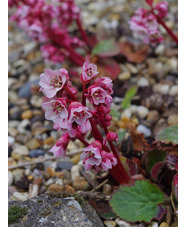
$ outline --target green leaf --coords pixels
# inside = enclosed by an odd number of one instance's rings
[[[159,211],[159,206],[157,205],[163,203],[165,197],[164,195],[156,185],[149,182],[150,181],[142,180],[137,180],[133,186],[123,186],[113,193],[113,195],[110,201],[110,204],[113,210],[116,214],[116,215],[129,222],[134,222],[141,221],[150,222],[152,218],[156,217],[157,216]]]
[[[123,131],[119,131],[118,134],[119,139],[118,143],[122,143],[120,142],[124,139],[126,132],[126,130],[121,130]]]
[[[125,109],[129,107],[132,99],[135,95],[137,92],[137,86],[133,86],[133,87],[129,89],[125,95],[123,102],[122,101],[121,106],[124,110]]]
[[[111,111],[110,112],[111,116],[116,118],[118,120],[120,116],[120,115],[115,109],[111,107]]]
[[[118,217],[113,213],[114,212],[110,210],[109,212],[105,213],[100,213],[101,216],[106,219],[112,219]]]
[[[158,150],[151,150],[153,151],[149,151],[147,155],[148,160],[147,164],[147,168],[149,172],[150,173],[152,169],[152,168],[156,163],[165,161],[166,157],[166,151]]]
[[[178,125],[173,125],[175,126],[171,126],[164,129],[159,132],[158,133],[156,138],[158,139],[156,140],[162,141],[167,143],[171,142],[175,144],[178,144]]]
[[[101,57],[109,57],[117,55],[120,52],[119,47],[113,40],[103,40],[101,41],[97,44],[96,45],[93,49],[92,52],[92,56],[97,55]]]

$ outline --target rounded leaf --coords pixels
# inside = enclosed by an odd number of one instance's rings
[[[174,144],[178,144],[178,125],[173,125],[175,126],[171,126],[164,129],[159,132],[158,132],[157,136],[157,140],[162,141],[166,143],[172,142]]]
[[[159,212],[159,204],[163,203],[165,196],[155,184],[153,184],[146,180],[137,180],[134,185],[130,186],[123,186],[113,193],[113,195],[110,201],[110,204],[113,210],[116,214],[116,215],[129,222],[134,222],[141,221],[150,222],[152,218],[154,218],[158,216]]]

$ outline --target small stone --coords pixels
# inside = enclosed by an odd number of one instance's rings
[[[45,156],[43,155],[47,152],[45,150],[39,149],[33,149],[35,150],[30,150],[29,155],[29,156],[33,158],[34,157]]]
[[[139,117],[143,119],[144,118],[148,115],[149,111],[148,108],[147,108],[144,106],[138,106],[137,108],[137,112],[139,116]]]
[[[12,152],[11,155],[11,157],[15,160],[19,161],[22,157],[23,156],[15,152]]]
[[[125,221],[118,218],[116,219],[116,223],[117,223],[119,227],[137,227],[139,226],[135,224],[131,224]]]
[[[138,68],[133,65],[129,63],[127,63],[125,64],[129,71],[134,74],[138,73]]]
[[[47,186],[48,186],[54,183],[55,182],[53,178],[50,178],[50,180],[49,178],[45,184]]]
[[[11,127],[17,128],[17,126],[21,123],[19,121],[15,120],[9,120],[8,124],[10,128]]]
[[[172,96],[177,96],[178,94],[178,86],[177,85],[173,85],[170,89],[169,91],[169,95]]]
[[[144,77],[142,77],[138,80],[137,85],[139,87],[145,87],[149,86],[149,81]]]
[[[17,128],[17,129],[20,133],[25,134],[26,133],[26,129],[25,128],[30,125],[30,121],[27,119],[23,119],[25,120],[22,120],[18,127]]]
[[[64,169],[65,170],[62,170],[64,182],[66,184],[71,184],[72,181],[70,172],[69,171]]]
[[[30,110],[26,110],[22,113],[21,118],[24,119],[31,119],[33,115],[33,112]]]
[[[72,163],[77,164],[80,160],[80,154],[77,154],[73,156],[70,160]]]
[[[40,135],[46,132],[47,130],[47,129],[43,127],[38,127],[40,128],[33,128],[31,129],[32,135],[37,136],[35,135]]]
[[[10,119],[12,120],[15,120],[20,119],[21,113],[21,109],[17,106],[15,106],[13,107],[9,110]]]
[[[38,195],[39,194],[44,194],[45,193],[47,189],[45,185],[42,185],[39,189]]]
[[[151,224],[148,225],[148,227],[158,227],[158,223],[153,221],[149,223]]]
[[[16,128],[12,127],[9,127],[8,130],[9,135],[13,137],[17,136],[18,132]]]
[[[49,173],[49,175],[53,177],[54,176],[56,176],[60,178],[63,178],[63,173],[62,172],[58,172],[54,171],[54,168],[50,167],[49,166],[46,170],[47,173]]]
[[[55,184],[62,185],[63,185],[63,180],[61,179],[56,179]]]
[[[155,135],[161,130],[167,127],[167,125],[166,120],[162,118],[163,119],[158,120],[158,121],[155,126],[153,130],[153,134],[155,134]]]
[[[143,133],[143,134],[145,138],[151,136],[151,134],[152,134],[150,129],[147,127],[143,125],[138,125],[137,130],[138,132]]]
[[[44,145],[46,145],[50,147],[54,145],[55,143],[54,139],[52,139],[54,138],[50,136],[49,138],[48,136],[48,138],[44,140]]]
[[[162,222],[159,227],[169,227],[169,226],[166,222]]]
[[[14,191],[13,196],[16,200],[24,201],[28,199],[28,193],[26,192],[15,192]]]
[[[157,110],[153,110],[149,111],[147,118],[148,121],[152,121],[153,123],[157,121],[159,118],[159,114]]]
[[[14,181],[15,183],[21,179],[21,178],[24,174],[24,170],[22,169],[17,169],[12,172],[12,173],[14,177]]]
[[[77,190],[81,190],[85,191],[89,188],[89,184],[85,179],[85,178],[81,176],[77,177],[79,176],[75,177],[73,184],[74,189]]]
[[[18,94],[20,98],[29,98],[31,95],[31,88],[33,84],[37,84],[38,86],[39,80],[34,80],[36,81],[31,81],[30,83],[30,81],[20,88]]]
[[[14,177],[12,173],[13,172],[8,171],[8,186],[11,186],[13,183]]]
[[[132,115],[132,111],[128,108],[129,109],[124,110],[121,115],[121,119],[125,118],[129,118],[130,119]]]
[[[155,54],[158,55],[164,55],[165,51],[165,45],[164,44],[160,44],[156,47],[155,52]]]
[[[103,194],[108,195],[110,195],[112,190],[112,188],[110,184],[104,184],[103,187]]]
[[[26,144],[27,147],[31,150],[33,150],[41,147],[42,145],[42,141],[39,139],[34,139],[36,138],[29,140]]]
[[[27,147],[23,145],[19,146],[18,146],[12,151],[23,156],[30,154],[29,153],[29,151]]]
[[[108,227],[115,227],[116,226],[116,222],[114,221],[104,221],[105,226]]]
[[[178,115],[177,114],[173,114],[169,116],[167,122],[168,122],[168,126],[171,126],[179,124],[178,123]]]
[[[130,78],[131,77],[131,73],[129,72],[121,72],[123,73],[119,74],[118,79],[122,80],[126,80]]]
[[[74,181],[76,177],[80,177],[80,173],[79,172],[80,166],[78,165],[74,165],[73,167],[72,165],[71,172],[71,179]]]
[[[153,91],[156,92],[157,92],[163,95],[167,95],[169,91],[170,87],[168,84],[155,84],[153,87]]]
[[[30,103],[35,107],[36,107],[40,108],[43,101],[43,98],[36,95],[32,95],[31,100],[30,98]]]
[[[17,188],[16,187],[12,185],[13,186],[9,186],[8,189],[9,193],[12,194],[17,191]]]
[[[8,136],[8,144],[12,145],[15,141],[15,140],[12,136]]]
[[[64,162],[58,162],[57,164],[56,171],[66,169],[67,170],[71,170],[72,166],[74,166],[74,163],[66,161],[62,161]]]
[[[48,191],[53,192],[62,192],[63,188],[64,188],[63,185],[55,184],[50,184],[49,188],[48,186]]]
[[[171,226],[172,227],[178,227],[178,221],[176,221],[172,223]]]

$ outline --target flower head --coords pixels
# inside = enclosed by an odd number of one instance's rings
[[[113,88],[112,90],[113,85],[112,80],[108,77],[100,77],[102,78],[97,78],[95,79],[93,84],[99,86],[109,93],[110,94],[114,93],[113,92]]]
[[[162,2],[158,3],[155,7],[155,11],[157,12],[158,17],[160,17],[162,19],[166,17],[168,13],[168,3],[166,2]]]
[[[108,169],[112,169],[112,166],[115,166],[117,163],[117,159],[115,157],[112,153],[107,153],[107,152],[103,150],[102,149],[101,154],[102,159],[101,166],[103,169],[103,170],[107,171]]]
[[[96,65],[91,63],[89,64],[88,60],[87,62],[86,60],[82,68],[82,72],[80,78],[81,82],[85,84],[89,82],[98,74],[97,67]]]
[[[59,90],[61,90],[65,84],[66,84],[69,79],[68,71],[66,69],[62,68],[58,70],[56,70],[54,71],[49,69],[45,69],[45,73],[40,75],[40,80],[39,84],[41,87],[41,89],[40,90],[44,92],[48,98],[51,98],[55,96]]]
[[[100,142],[96,140],[97,141],[92,142],[89,146],[85,148],[83,153],[79,156],[83,159],[84,159],[83,163],[85,166],[85,170],[87,170],[91,169],[94,165],[99,166],[102,160],[101,154],[100,154],[102,146]]]
[[[61,158],[65,159],[66,153],[66,149],[70,140],[70,137],[68,133],[64,134],[61,138],[57,139],[59,140],[55,143],[57,144],[53,146],[49,151],[53,153],[55,157],[63,157]]]
[[[56,100],[52,100],[48,102],[42,103],[42,106],[45,110],[45,118],[48,120],[53,120],[55,124],[57,122],[58,122],[62,119],[64,119],[68,117],[68,111],[67,111],[65,102],[61,99],[54,99]]]

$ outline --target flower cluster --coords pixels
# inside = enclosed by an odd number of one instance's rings
[[[73,0],[58,0],[54,1],[38,0],[9,0],[9,7],[17,6],[17,10],[15,14],[11,16],[10,20],[16,21],[19,27],[26,31],[27,34],[33,39],[37,41],[42,45],[41,48],[42,54],[46,62],[50,61],[54,63],[61,63],[68,57],[75,53],[71,49],[84,46],[85,43],[77,37],[71,37],[68,27],[74,20],[80,21],[80,10],[75,4]],[[81,60],[81,65],[83,62]],[[80,64],[80,62],[76,64]]]
[[[112,117],[109,115],[112,99],[111,94],[113,93],[112,86],[112,80],[107,77],[98,78],[91,82],[98,73],[97,66],[86,61],[83,66],[80,78],[83,85],[83,91],[82,104],[77,98],[77,90],[73,87],[67,70],[63,68],[54,71],[49,69],[45,69],[44,73],[40,75],[40,90],[45,94],[47,101],[42,103],[42,107],[45,112],[45,119],[53,121],[55,129],[59,130],[62,134],[62,136],[50,150],[55,156],[65,158],[67,146],[70,140],[78,139],[86,145],[81,157],[86,170],[92,169],[99,171],[102,169],[106,171],[110,169],[117,164],[117,159],[111,152],[106,142],[117,142],[118,138],[117,134],[113,132],[106,132],[106,136],[105,140],[96,130],[98,130],[97,125],[98,124],[105,130],[110,123]],[[90,144],[86,142],[84,136],[90,132],[94,135],[95,141]],[[88,82],[90,85],[86,88]]]
[[[137,9],[134,16],[133,16],[129,22],[130,26],[130,28],[134,31],[134,35],[135,37],[143,40],[143,42],[148,44],[151,43],[152,45],[155,44],[160,43],[163,41],[163,37],[161,35],[159,31],[158,24],[158,20],[166,17],[168,12],[168,4],[165,2],[160,2],[160,3],[150,10],[149,10],[142,8]]]

